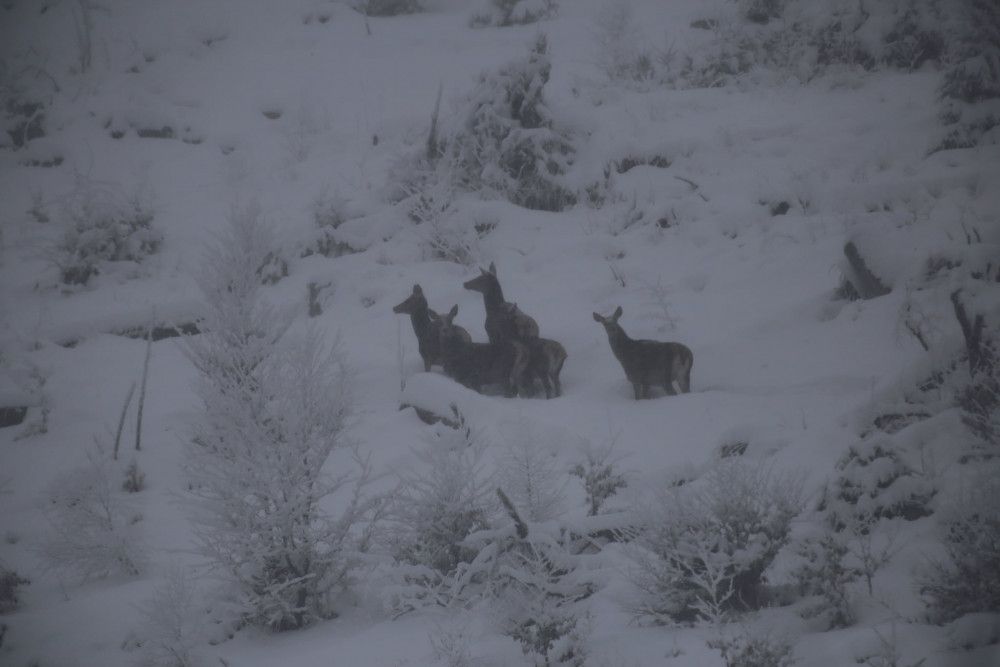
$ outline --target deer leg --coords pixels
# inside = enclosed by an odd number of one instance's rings
[[[425,372],[429,372],[431,371],[432,363],[430,360],[426,359],[425,358],[424,363]]]
[[[553,378],[554,390],[555,396],[559,398],[562,394],[560,378],[556,374]]]
[[[643,396],[643,385],[640,383],[633,383],[633,387],[635,400],[640,400]]]

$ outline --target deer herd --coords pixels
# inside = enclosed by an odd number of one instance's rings
[[[488,270],[480,269],[480,275],[464,283],[463,288],[482,293],[486,315],[485,324],[488,342],[473,342],[467,330],[454,322],[459,309],[456,304],[443,316],[431,309],[420,285],[414,285],[409,297],[393,308],[393,313],[409,315],[425,370],[429,372],[434,365],[441,366],[445,374],[464,386],[479,392],[486,386],[501,386],[506,396],[534,396],[537,383],[541,384],[547,398],[558,397],[562,392],[559,376],[567,355],[565,348],[557,341],[540,337],[538,323],[511,302],[506,301],[498,279],[495,265],[491,263]],[[669,395],[689,392],[693,353],[684,344],[630,338],[618,322],[624,311],[619,307],[608,318],[593,312],[593,318],[605,328],[612,351],[633,387],[635,399],[650,398],[652,386],[662,387]]]

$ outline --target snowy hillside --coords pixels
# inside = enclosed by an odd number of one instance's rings
[[[4,0],[0,19],[0,664],[21,666],[212,665],[654,665],[949,666],[1000,664],[1000,187],[1000,10],[985,0],[561,0],[186,0]],[[559,397],[526,387],[542,362],[532,335],[488,347],[487,298],[462,284],[491,272],[505,297],[566,351]],[[630,338],[683,343],[693,354],[690,392],[640,399],[614,350],[616,321]],[[437,335],[418,349],[419,316],[393,312],[416,288],[436,313],[453,317],[482,348]],[[474,354],[504,356],[481,393],[456,381]],[[675,363],[641,356],[642,370]]]

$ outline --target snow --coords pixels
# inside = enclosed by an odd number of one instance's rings
[[[48,100],[46,135],[21,150],[0,149],[0,405],[41,405],[27,369],[46,371],[47,432],[20,439],[21,426],[0,430],[0,563],[29,578],[19,609],[4,616],[0,664],[111,666],[135,663],[126,647],[138,621],[136,609],[173,564],[198,575],[180,463],[198,406],[194,371],[176,338],[154,342],[141,453],[128,452],[146,474],[147,488],[135,497],[151,562],[140,575],[80,583],[45,567],[36,552],[48,528],[43,512],[50,483],[84,463],[96,437],[109,444],[130,385],[140,377],[146,342],[115,334],[151,322],[178,324],[200,320],[206,308],[193,278],[232,206],[256,200],[277,231],[291,275],[263,291],[267,300],[296,312],[296,330],[312,326],[339,343],[353,371],[357,415],[350,435],[370,456],[384,488],[419,459],[413,452],[431,430],[405,404],[448,416],[452,405],[489,440],[488,466],[498,467],[510,443],[528,437],[564,471],[582,460],[583,447],[609,445],[630,483],[615,505],[678,477],[695,478],[713,465],[723,446],[746,441],[745,456],[802,477],[810,511],[841,458],[880,414],[909,404],[905,394],[937,361],[960,354],[962,337],[946,302],[928,302],[929,354],[900,325],[901,311],[925,289],[922,259],[934,255],[997,268],[1000,154],[993,145],[927,154],[939,133],[936,71],[835,72],[805,83],[760,75],[722,88],[691,90],[607,83],[593,47],[599,0],[563,1],[556,17],[531,26],[471,29],[467,21],[480,2],[435,0],[419,15],[366,19],[343,3],[309,0],[282,2],[107,0],[93,10],[93,63],[86,74],[72,73],[78,53],[72,27],[76,3],[50,3],[47,13],[22,0],[0,9],[0,56],[49,71],[61,85],[57,93],[39,76],[34,83]],[[423,145],[438,86],[443,86],[442,125],[454,124],[478,75],[522,55],[540,29],[548,35],[554,70],[545,91],[549,107],[578,149],[564,184],[578,191],[603,180],[606,166],[629,157],[666,157],[670,167],[640,165],[609,178],[619,199],[598,210],[582,203],[559,213],[524,210],[506,202],[459,198],[453,220],[495,222],[469,265],[432,259],[424,231],[384,200],[391,168]],[[449,633],[468,649],[472,664],[527,664],[517,644],[499,631],[498,610],[425,610],[393,620],[378,603],[377,581],[361,581],[336,620],[280,636],[251,628],[201,650],[206,665],[450,664],[432,644]],[[409,321],[391,310],[418,282],[437,312],[459,305],[458,323],[485,342],[482,297],[461,284],[495,261],[504,294],[568,351],[561,398],[543,400],[477,394],[422,366]],[[982,614],[944,628],[927,624],[909,572],[934,545],[933,517],[903,527],[904,550],[877,578],[874,600],[860,589],[858,625],[833,632],[799,617],[794,606],[766,609],[747,621],[756,630],[785,632],[800,666],[831,667],[878,654],[882,637],[897,632],[905,664],[980,665],[996,657],[997,616]],[[108,268],[86,286],[62,286],[47,254],[75,193],[98,184],[124,198],[144,192],[165,239],[162,249],[139,264]],[[591,665],[723,664],[705,644],[713,629],[642,627],[625,612],[627,555],[615,544],[599,556],[606,587],[587,601]],[[693,393],[638,402],[592,313],[608,314],[619,305],[629,336],[682,342],[694,351]],[[704,39],[687,25],[715,11],[706,3],[632,0],[640,43],[696,48]],[[936,454],[938,487],[960,484],[948,443],[967,437],[954,408],[892,436],[909,455]],[[856,241],[892,293],[870,301],[834,301],[846,241]],[[348,218],[336,236],[360,252],[333,258],[299,255],[315,235],[313,208],[324,196],[340,199]],[[568,526],[590,525],[578,480],[569,477],[564,492]],[[327,284],[319,317],[307,318],[307,284]],[[140,137],[139,130],[172,127],[173,138]],[[983,292],[975,303],[996,313],[995,292]],[[52,221],[39,223],[27,212],[39,202]],[[964,234],[976,226],[985,243],[970,247]],[[123,443],[130,450],[135,417],[128,418]],[[59,167],[26,166],[60,156]]]

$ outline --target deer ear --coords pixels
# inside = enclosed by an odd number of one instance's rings
[[[611,318],[617,321],[622,315],[623,313],[621,306],[618,306]]]
[[[602,316],[595,312],[592,313],[593,319],[597,322],[602,323],[604,322],[604,318]]]
[[[494,276],[496,276],[497,272],[496,267],[494,262],[491,262],[489,266],[489,272]]]
[[[457,314],[458,310],[458,306],[456,303],[451,309],[448,314],[449,319],[454,318]]]
[[[412,293],[416,295],[422,295],[423,294],[421,286],[418,284],[414,284],[413,288]]]

